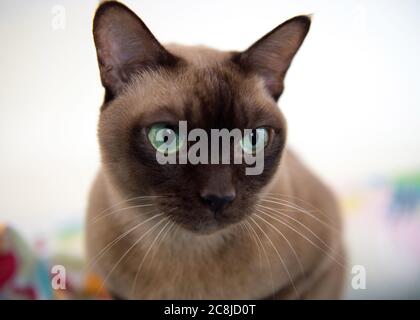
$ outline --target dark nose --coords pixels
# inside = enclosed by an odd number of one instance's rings
[[[211,210],[215,213],[219,212],[231,203],[235,198],[235,194],[233,193],[231,194],[224,195],[206,194],[201,194],[201,198],[204,203],[208,205]]]

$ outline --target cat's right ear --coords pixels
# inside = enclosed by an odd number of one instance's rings
[[[311,21],[309,16],[297,16],[281,24],[256,42],[245,51],[234,56],[233,60],[241,66],[245,70],[254,72],[261,76],[264,81],[266,88],[273,98],[277,101],[283,90],[283,84],[286,73],[295,55],[302,44],[309,30]]]
[[[109,1],[101,4],[97,10],[94,18],[93,27],[93,33],[97,54],[101,79],[103,85],[106,91],[105,102],[112,100],[118,94],[133,75],[146,69],[151,69],[157,66],[172,65],[176,64],[177,58],[167,51],[158,41],[139,17],[133,12],[121,3],[114,1]]]

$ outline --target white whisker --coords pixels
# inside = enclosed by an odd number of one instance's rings
[[[286,242],[290,248],[295,257],[295,259],[297,260],[302,276],[304,273],[304,269],[300,260],[294,248],[290,242],[284,234],[276,227],[271,223],[262,217],[258,215],[255,216],[265,222],[277,232],[279,233]]]
[[[240,224],[241,228],[243,227],[246,229],[245,232],[254,242],[256,246],[258,252],[259,260],[259,266],[262,271],[263,264],[262,259],[262,255],[261,250],[258,243],[256,238],[255,237],[255,236],[251,231],[246,223],[248,222],[246,221],[244,221],[243,225],[242,223]]]
[[[125,232],[106,245],[102,250],[93,257],[87,265],[85,271],[89,271],[92,266],[109,250],[130,233],[136,229],[137,229],[146,223],[158,217],[163,215],[163,213],[159,213],[137,224],[136,225]]]
[[[293,204],[294,203],[283,202],[266,199],[261,199],[261,201],[271,203],[277,204],[294,209],[297,211],[298,211],[311,217],[320,223],[327,227],[331,230],[337,233],[340,232],[333,226],[320,219],[308,211]]]
[[[137,270],[132,287],[132,297],[134,294],[137,283],[138,277],[145,261],[150,252],[157,241],[158,241],[159,237],[169,224],[172,223],[171,225],[162,236],[161,241],[166,236],[168,232],[175,224],[169,220],[162,228],[153,241],[146,252]],[[160,243],[160,241],[157,245],[157,247]]]
[[[102,284],[99,289],[98,292],[100,292],[103,288],[104,284],[105,284],[112,273],[118,266],[121,262],[134,247],[143,239],[155,229],[163,222],[168,220],[170,218],[165,217],[158,222],[145,233],[141,236],[130,246],[114,265],[112,269],[111,269],[103,280]]]
[[[316,244],[311,240],[307,238],[307,237],[297,230],[284,221],[276,217],[265,212],[261,211],[261,212],[275,220],[281,223],[287,227],[295,232],[310,243],[315,247],[322,251],[325,254],[331,259],[343,268],[345,268],[344,264],[338,261],[326,251],[322,248]]]
[[[305,229],[308,231],[319,241],[329,250],[331,250],[331,247],[314,232],[307,226],[303,223],[302,222],[279,210],[276,210],[272,208],[258,204],[256,205],[258,206],[265,209],[277,214],[280,214],[285,217],[295,222],[300,225]]]
[[[294,200],[294,202],[289,201],[289,203],[293,203],[297,206],[299,206],[296,202],[297,201],[309,207],[315,211],[316,213],[321,215],[327,219],[331,222],[333,222],[333,221],[330,216],[329,216],[316,207],[312,204],[298,197],[283,193],[265,193],[275,200],[281,200],[288,201],[288,200],[283,198],[288,198]],[[301,206],[300,206],[303,209],[308,210]]]
[[[154,204],[145,204],[141,205],[138,205],[121,208],[119,209],[106,214],[95,218],[91,223],[92,225],[96,223],[100,220],[116,213],[131,209],[141,208],[146,207],[154,206]]]
[[[279,252],[274,244],[268,235],[259,225],[251,216],[250,218],[256,225],[265,236],[270,243],[273,248],[277,254],[280,261],[283,267],[286,272],[294,290],[296,294],[296,298],[300,296],[295,285],[292,277],[290,273],[288,268]]]
[[[105,209],[95,216],[94,218],[101,216],[110,210],[122,204],[130,201],[139,200],[146,200],[158,198],[167,197],[166,195],[161,195],[157,196],[138,196],[126,199],[118,202]],[[167,194],[170,195],[172,194]]]
[[[267,262],[269,267],[270,273],[271,282],[272,290],[272,295],[276,294],[275,293],[274,283],[274,279],[272,271],[272,265],[269,258],[264,246],[260,238],[251,224],[251,223],[245,220],[244,222],[247,224],[254,234],[256,238],[260,244],[261,247]]]

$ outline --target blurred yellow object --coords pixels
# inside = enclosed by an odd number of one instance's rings
[[[91,273],[89,273],[86,277],[85,281],[85,285],[83,294],[87,296],[95,297],[105,299],[110,299],[110,297],[108,293],[105,289],[103,285],[103,282],[101,278],[95,274]]]

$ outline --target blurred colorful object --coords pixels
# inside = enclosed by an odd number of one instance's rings
[[[371,179],[370,182],[362,186],[359,185],[352,189],[346,188],[341,193],[342,202],[345,212],[349,219],[356,218],[361,220],[366,224],[371,224],[371,228],[380,228],[390,232],[395,239],[404,239],[403,248],[415,248],[419,251],[416,252],[420,260],[420,170],[391,177],[379,177]]]
[[[67,281],[65,290],[55,290],[55,299],[110,299],[110,297],[102,285],[102,281],[98,276],[87,269],[85,264],[83,247],[84,239],[84,229],[81,223],[74,222],[62,222],[50,239],[49,260],[52,265],[65,265]]]
[[[388,215],[394,222],[395,235],[402,241],[405,246],[412,248],[420,259],[420,172],[415,173],[410,175],[408,174],[399,176],[393,179],[393,187],[391,200],[388,209]]]
[[[48,269],[44,261],[35,256],[23,239],[11,228],[0,224],[0,299],[51,299],[53,296],[49,278]]]
[[[389,212],[392,214],[406,214],[408,215],[420,212],[420,172],[409,175],[402,175],[397,177],[393,179],[393,194]]]
[[[84,274],[84,266],[82,258],[71,254],[72,251],[68,252],[62,251],[49,259],[41,258],[44,255],[36,253],[36,250],[32,250],[18,233],[10,227],[0,224],[0,299],[108,299],[109,297],[103,287],[100,279],[95,275],[90,273]],[[81,246],[81,227],[77,230],[71,230],[67,229],[50,241],[57,243],[57,248],[61,249],[65,248],[71,248],[77,245]],[[50,273],[53,265],[63,265],[65,272],[64,283],[64,288],[57,289],[53,289],[52,283],[52,279],[55,275]],[[36,242],[37,246],[40,247],[40,242]]]
[[[413,171],[393,176],[381,176],[370,179],[368,183],[357,184],[352,187],[346,186],[340,193],[344,211],[346,215],[346,234],[350,265],[362,265],[366,269],[368,285],[366,291],[356,291],[348,287],[346,298],[379,298],[383,299],[400,298],[420,299],[420,171]]]

